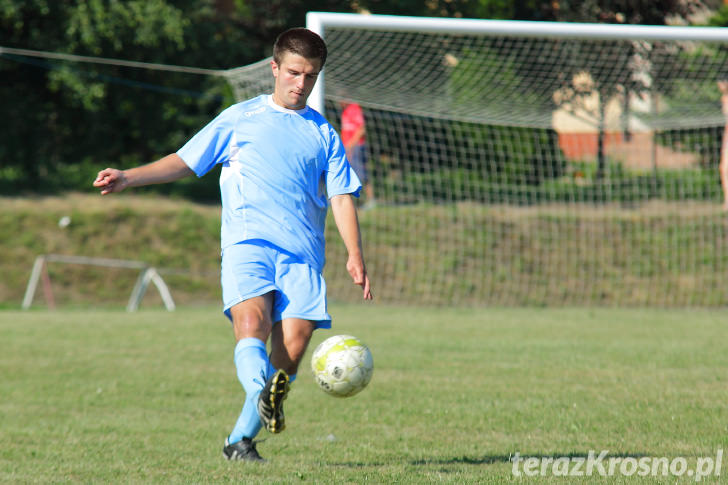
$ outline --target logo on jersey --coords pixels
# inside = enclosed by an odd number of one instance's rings
[[[244,113],[244,116],[249,117],[262,113],[265,111],[266,111],[266,107],[264,106],[253,111],[249,111]]]

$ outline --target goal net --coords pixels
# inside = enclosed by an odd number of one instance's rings
[[[726,29],[414,18],[309,13],[309,26],[323,34],[330,51],[323,77],[310,101],[338,128],[344,103],[357,102],[365,114],[367,166],[376,204],[364,199],[360,216],[368,267],[378,300],[385,302],[444,305],[723,305],[728,303],[728,213],[722,210],[723,198],[718,168],[726,124],[718,82],[728,78],[728,33]],[[352,300],[359,297],[344,268],[345,252],[332,223],[327,225],[327,279],[333,299]],[[242,100],[273,89],[268,61],[228,72],[237,97]]]

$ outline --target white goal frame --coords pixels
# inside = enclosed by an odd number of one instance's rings
[[[687,41],[728,42],[728,29],[717,27],[654,26],[642,25],[583,23],[565,23],[555,22],[440,18],[339,13],[308,12],[306,18],[306,27],[325,38],[326,27],[340,27],[383,30],[461,34],[487,34],[499,36],[536,37],[549,37],[614,40],[627,39]],[[309,98],[309,105],[324,115],[325,76],[323,71]]]
[[[155,267],[149,267],[146,263],[138,261],[63,255],[49,254],[39,256],[35,259],[22,304],[22,309],[27,310],[31,307],[39,282],[43,279],[43,289],[47,304],[52,310],[55,306],[50,281],[47,270],[47,263],[75,264],[140,270],[139,276],[129,298],[126,309],[129,313],[137,310],[145,294],[150,282],[154,284],[158,290],[165,306],[168,311],[174,311],[176,306],[168,287]]]

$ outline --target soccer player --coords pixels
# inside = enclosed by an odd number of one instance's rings
[[[358,196],[362,185],[346,159],[344,146],[332,126],[317,112],[305,105],[326,59],[327,51],[324,41],[312,31],[297,27],[283,33],[276,39],[271,67],[275,82],[273,95],[264,95],[233,105],[225,110],[184,145],[179,151],[150,164],[122,171],[110,168],[100,171],[93,185],[101,190],[102,195],[119,192],[129,187],[168,182],[194,174],[202,176],[217,164],[222,164],[220,179],[222,206],[221,243],[222,247],[221,280],[225,315],[231,320],[236,341],[234,360],[238,376],[246,395],[241,414],[225,442],[223,453],[228,460],[263,461],[253,440],[263,425],[272,433],[280,433],[286,425],[282,405],[314,330],[331,327],[331,318],[327,311],[326,288],[322,273],[324,262],[324,225],[329,202],[340,234],[348,252],[346,267],[354,283],[362,287],[364,300],[373,299],[363,256],[359,225],[352,195]],[[270,337],[270,356],[266,345]]]

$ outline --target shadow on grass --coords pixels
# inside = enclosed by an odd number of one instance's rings
[[[497,463],[506,463],[511,461],[511,455],[486,455],[481,457],[473,457],[465,456],[449,458],[431,459],[427,458],[418,460],[411,461],[410,465],[451,465],[458,464],[481,465],[485,465]]]
[[[426,458],[410,461],[409,464],[415,466],[425,466],[464,465],[487,465],[499,463],[511,463],[514,455],[486,455],[477,457],[469,456],[463,456],[447,458]],[[560,454],[533,454],[519,455],[519,460],[531,458],[543,459],[550,458],[554,459],[561,458],[591,460],[598,460],[600,452],[594,451],[592,455],[588,453],[580,453],[576,452]],[[392,463],[376,462],[338,462],[329,465],[352,468],[381,467]],[[642,453],[611,453],[604,456],[601,462],[605,463],[611,458],[633,458],[638,459],[649,455]]]
[[[427,458],[411,461],[410,464],[415,465],[453,465],[457,464],[478,465],[487,465],[497,463],[508,463],[512,461],[514,454],[509,455],[486,455],[479,457],[464,456],[458,457],[434,459]],[[519,455],[519,460],[531,458],[543,459],[550,458],[556,459],[560,458],[592,460],[597,460],[600,452],[594,451],[592,455],[588,453],[580,453],[576,452],[559,454],[527,454]],[[640,458],[646,456],[644,453],[609,453],[603,458],[603,462],[613,458]]]

